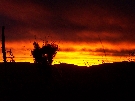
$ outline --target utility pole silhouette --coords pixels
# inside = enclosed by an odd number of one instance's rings
[[[2,47],[3,59],[4,63],[6,63],[6,56],[5,43],[5,38],[4,31],[5,27],[3,25],[2,28]]]

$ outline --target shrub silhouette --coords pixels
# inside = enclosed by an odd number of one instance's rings
[[[55,56],[58,50],[58,45],[57,45],[53,43],[50,44],[46,43],[46,44],[41,47],[43,48],[40,48],[39,44],[36,42],[33,43],[34,47],[33,51],[31,51],[32,54],[35,61],[33,62],[46,65],[51,65],[53,61],[53,59]]]
[[[13,52],[12,53],[11,49],[8,51],[6,52],[9,53],[9,57],[5,57],[7,58],[10,58],[10,62],[15,62]]]

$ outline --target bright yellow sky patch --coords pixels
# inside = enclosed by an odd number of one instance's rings
[[[64,43],[59,43],[59,47],[60,49],[67,48],[73,48],[76,50],[68,51],[58,51],[55,58],[54,59],[53,64],[65,63],[78,65],[81,66],[89,66],[93,65],[102,64],[103,62],[108,63],[122,61],[128,61],[129,58],[134,60],[134,57],[124,56],[105,56],[104,51],[100,52],[100,56],[98,52],[94,52],[95,49],[100,48],[102,49],[103,48],[100,43],[91,44],[85,43],[66,43],[62,42]],[[29,62],[34,63],[33,58],[31,54],[31,50],[33,49],[33,43],[27,42],[17,42],[19,43],[14,42],[12,43],[6,43],[6,48],[7,50],[12,49],[12,51],[15,57],[15,61],[18,62]],[[131,49],[135,48],[133,45],[129,45],[125,43],[119,44],[116,45],[116,44],[113,45],[103,42],[104,46],[104,48],[110,49],[114,49],[119,51],[121,49]],[[42,46],[43,42],[39,41],[40,46]],[[2,54],[0,54],[0,59],[2,62]],[[84,48],[87,50],[85,51],[81,51],[82,48]],[[90,49],[93,51],[88,51]],[[7,55],[8,56],[9,56],[8,52]],[[9,59],[8,60],[9,62]]]

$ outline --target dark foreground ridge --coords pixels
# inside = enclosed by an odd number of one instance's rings
[[[63,100],[61,101],[70,100],[83,100],[81,101],[88,100],[100,100],[98,101],[105,100],[109,101],[112,100],[126,100],[128,101],[135,100],[135,63],[133,62],[123,62],[119,63],[116,63],[104,64],[96,66],[92,66],[88,68],[86,67],[81,67],[73,65],[64,64],[56,65],[51,66],[50,69],[45,69],[48,67],[44,67],[40,65],[28,63],[7,63],[6,65],[2,63],[0,63],[0,99],[1,101],[12,100],[20,100],[24,101],[29,100],[35,101],[44,100]]]

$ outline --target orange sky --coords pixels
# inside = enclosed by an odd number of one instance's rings
[[[47,40],[50,42],[55,41],[59,46],[59,50],[54,60],[54,63],[58,63],[63,62],[75,64],[80,65],[85,65],[100,64],[103,60],[107,62],[122,61],[127,60],[128,62],[128,58],[134,59],[134,56],[130,57],[130,53],[135,51],[135,19],[134,21],[135,15],[135,5],[134,1],[130,0],[108,0],[92,0],[63,0],[65,1],[58,0],[54,1],[46,0],[47,1],[41,0],[26,0],[28,1],[20,0],[19,1],[13,0],[0,0],[0,26],[5,26],[6,46],[6,50],[12,49],[16,61],[28,61],[32,62],[31,50],[34,49],[32,45],[35,40],[40,43],[41,47],[43,40]],[[2,62],[2,54],[0,54],[0,59]]]
[[[134,61],[134,56],[130,56],[129,53],[130,52],[134,51],[135,47],[132,46],[134,45],[129,46],[128,45],[127,43],[114,44],[114,45],[103,42],[102,43],[104,47],[105,51],[105,54],[103,48],[100,42],[94,43],[64,43],[59,42],[59,51],[58,51],[54,60],[53,64],[65,63],[78,65],[81,66],[88,66],[100,64],[105,63],[109,63],[123,61],[129,61],[129,59],[133,61]],[[19,41],[21,42],[15,43],[17,42],[10,43],[6,43],[6,49],[7,51],[11,49],[12,49],[13,55],[14,53],[15,58],[14,58],[16,62],[29,62],[33,63],[34,62],[31,54],[31,50],[33,49],[33,45],[32,42],[27,42],[29,41],[23,42]],[[36,42],[39,42],[40,46],[42,46],[43,42],[39,40]],[[1,60],[2,62],[2,54],[0,54]],[[127,51],[127,46],[128,46],[128,50]],[[8,56],[9,56],[8,52],[7,55]],[[8,61],[11,59],[7,59]],[[56,44],[58,44],[57,41]],[[33,41],[34,43],[34,40]]]

